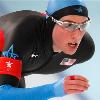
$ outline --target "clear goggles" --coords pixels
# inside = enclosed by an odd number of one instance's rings
[[[63,21],[57,20],[51,16],[47,15],[50,17],[51,17],[53,22],[54,22],[66,30],[71,31],[71,32],[77,29],[80,29],[82,31],[86,31],[86,30],[89,25],[90,21],[89,17],[88,20],[82,23],[79,23],[67,21]]]

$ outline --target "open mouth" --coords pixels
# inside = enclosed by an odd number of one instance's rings
[[[72,48],[76,48],[78,44],[79,43],[68,43],[68,46]]]

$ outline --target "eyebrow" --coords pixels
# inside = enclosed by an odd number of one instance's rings
[[[76,23],[76,22],[69,20],[63,20],[63,22],[67,22],[65,21],[70,22]]]
[[[63,22],[67,22],[65,21],[73,23],[77,23],[77,22],[69,20],[62,20]],[[84,22],[89,21],[87,20],[83,22],[80,23],[86,23]]]

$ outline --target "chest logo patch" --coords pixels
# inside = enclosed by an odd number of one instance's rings
[[[69,66],[73,65],[76,61],[76,59],[65,58],[61,61],[60,65],[65,65]]]

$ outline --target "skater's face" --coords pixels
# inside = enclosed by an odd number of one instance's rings
[[[79,46],[80,43],[86,31],[86,27],[88,23],[88,19],[89,20],[87,17],[75,15],[70,15],[62,17],[59,21],[61,21],[59,24],[59,22],[55,24],[52,35],[53,41],[53,48],[55,52],[59,52],[63,51],[65,53],[70,55],[74,54]],[[65,23],[62,23],[63,22]]]

